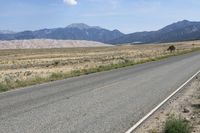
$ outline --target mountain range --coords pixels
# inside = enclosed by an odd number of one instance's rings
[[[184,20],[169,25],[159,30],[155,31],[135,32],[137,33],[125,34],[123,33],[118,30],[109,30],[96,26],[89,26],[85,24],[81,23],[78,23],[72,24],[64,28],[44,29],[33,31],[13,32],[1,32],[0,30],[0,40],[17,40],[38,39],[46,39],[67,40],[83,40],[94,41],[112,44],[136,43],[150,43],[171,42],[180,41],[199,40],[200,38],[200,22],[194,22],[186,20]]]
[[[130,34],[125,35],[116,39],[110,41],[110,43],[114,44],[133,43],[160,43],[182,41],[199,40],[200,38],[200,22],[193,22],[185,20],[183,20],[169,25],[161,29],[156,31],[142,32],[138,32]]]
[[[35,39],[47,39],[66,40],[84,40],[101,42],[105,43],[115,39],[124,35],[124,34],[117,30],[115,30],[111,31],[97,26],[89,26],[85,24],[81,23],[75,23],[77,24],[72,24],[64,28],[45,29],[38,30],[34,31],[25,31],[12,34],[1,34],[0,32],[0,40],[16,40]]]

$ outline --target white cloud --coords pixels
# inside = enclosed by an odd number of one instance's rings
[[[78,4],[77,0],[63,0],[65,4],[66,3],[68,5],[77,5]]]

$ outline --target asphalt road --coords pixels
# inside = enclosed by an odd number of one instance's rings
[[[24,88],[23,89],[0,94],[0,133],[123,133],[152,109],[168,96],[190,77],[200,69],[200,52],[196,52],[185,55],[170,58],[157,62],[153,62],[120,69],[83,76],[72,78],[65,80]]]

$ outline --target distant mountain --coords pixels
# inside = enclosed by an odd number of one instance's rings
[[[109,43],[114,44],[133,43],[154,43],[167,42],[184,41],[195,40],[199,40],[200,38],[200,22],[193,22],[185,20],[174,23],[163,28],[157,31],[143,32],[138,32],[130,34],[125,35],[116,39],[109,41]]]
[[[85,29],[89,29],[93,28],[96,29],[100,29],[98,30],[103,29],[101,27],[97,26],[89,26],[83,23],[74,23],[72,24],[67,26],[67,28],[77,28],[81,30]]]
[[[34,31],[25,31],[12,34],[1,34],[0,32],[0,40],[15,40],[34,39],[50,39],[69,40],[81,40],[96,41],[105,43],[120,37],[124,35],[124,34],[117,30],[115,30],[111,31],[97,26],[89,26],[85,24],[81,23],[75,23],[77,24],[72,24],[64,28],[45,29],[38,30]]]
[[[64,28],[44,29],[33,31],[26,31],[15,33],[7,32],[0,32],[0,40],[14,40],[35,39],[46,39],[67,40],[81,40],[94,41],[112,44],[136,43],[150,43],[171,42],[180,41],[199,40],[200,38],[200,22],[193,22],[185,20],[171,24],[157,31],[142,32],[138,32],[130,34],[124,34],[117,30],[115,30],[111,31],[97,26],[89,26],[85,24],[81,23],[78,23],[72,24]]]
[[[11,34],[15,33],[15,32],[8,30],[0,30],[0,34]]]

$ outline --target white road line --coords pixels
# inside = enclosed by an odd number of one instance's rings
[[[196,76],[200,73],[200,70],[196,73],[183,84],[175,91],[169,96],[158,105],[146,115],[141,119],[134,125],[129,129],[124,133],[131,133],[140,125],[147,119],[155,112],[164,104],[172,97],[178,92],[186,85]]]

